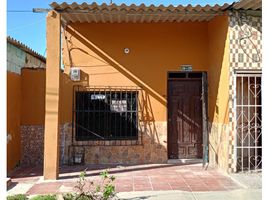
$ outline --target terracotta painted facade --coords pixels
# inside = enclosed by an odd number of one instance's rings
[[[21,97],[21,89],[20,91],[21,83],[21,79],[20,75],[11,72],[7,72],[7,159],[7,170],[11,170],[12,169],[17,165],[19,165],[19,162],[21,153],[20,148],[21,144],[20,143],[21,140],[20,135],[20,121],[21,107],[20,103]]]
[[[23,91],[21,95],[22,100],[20,126],[21,134],[25,136],[22,140],[23,145],[21,163],[27,165],[37,165],[44,164],[44,175],[46,179],[53,179],[57,177],[58,164],[69,164],[71,159],[70,149],[74,144],[78,150],[85,149],[85,155],[84,160],[86,164],[127,164],[166,163],[168,159],[167,146],[168,142],[167,107],[167,72],[172,71],[181,71],[180,66],[186,64],[192,65],[192,71],[207,71],[208,83],[208,139],[209,165],[217,167],[227,172],[235,171],[234,143],[235,139],[233,105],[235,99],[233,95],[234,69],[238,68],[246,68],[249,62],[253,66],[257,65],[256,69],[261,69],[261,60],[257,64],[250,61],[243,63],[243,67],[234,64],[239,46],[232,46],[235,35],[239,34],[235,28],[235,19],[231,12],[227,12],[208,21],[197,22],[129,23],[71,23],[64,25],[60,38],[60,14],[52,10],[47,17],[47,42],[48,50],[46,71],[42,69],[34,70],[26,69],[22,70],[22,80],[19,84]],[[139,87],[138,110],[138,140],[122,140],[77,141],[72,139],[73,95],[73,88],[75,84],[84,87],[102,86],[111,87]],[[70,72],[71,66],[81,69],[81,81],[71,81]],[[261,42],[261,29],[256,29],[256,40]],[[250,19],[258,24],[261,20],[261,16],[256,16]],[[60,71],[60,60],[61,52],[64,71]],[[37,149],[33,142],[37,142],[41,148]],[[125,47],[129,49],[129,54],[124,52]],[[256,47],[261,51],[261,45]],[[60,39],[62,39],[62,46],[60,46]]]
[[[163,138],[155,143],[162,146],[158,160],[162,162],[167,162],[167,157],[166,142],[167,130],[166,119],[167,115],[166,102],[167,72],[179,70],[181,64],[192,64],[194,71],[208,71],[208,91],[209,120],[210,138],[210,156],[211,164],[215,165],[221,163],[226,167],[228,160],[228,153],[226,147],[228,143],[228,108],[228,89],[229,73],[228,69],[229,51],[228,28],[228,16],[219,16],[209,22],[173,23],[145,24],[74,24],[67,28],[64,34],[68,38],[65,40],[63,59],[65,67],[65,73],[68,74],[70,65],[80,68],[85,78],[82,83],[87,86],[94,85],[100,85],[141,86],[150,103],[150,123],[157,124],[147,130],[155,130],[153,134],[142,133],[146,137]],[[86,157],[86,161],[90,159],[90,163],[99,163],[99,159],[93,158],[101,158],[106,162],[121,161],[123,157],[117,155],[118,159],[109,159],[113,153],[109,152],[120,152],[121,147],[86,147],[93,150],[93,155],[89,153]],[[143,145],[143,148],[129,146],[127,149],[142,155],[148,150],[152,152],[156,151],[157,147]],[[152,156],[147,159],[141,158],[137,163],[157,161]],[[126,47],[130,48],[130,53],[126,55],[122,50]],[[225,136],[217,137],[220,130]],[[99,148],[107,150],[98,153]],[[163,37],[163,35],[169,35],[169,37]],[[91,48],[94,44],[97,48]],[[109,31],[110,34],[103,34]],[[80,32],[74,35],[73,32]],[[127,70],[122,70],[121,67]]]

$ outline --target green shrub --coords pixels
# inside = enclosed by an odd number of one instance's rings
[[[16,195],[9,196],[8,195],[7,200],[28,200],[27,196],[23,194],[18,194]]]
[[[30,199],[33,200],[57,200],[57,199],[56,195],[40,195],[36,196]]]
[[[101,191],[102,186],[100,185],[99,185],[96,187],[101,189],[100,190],[103,194],[103,199],[106,200],[115,195],[115,186],[113,184],[113,180],[114,182],[115,178],[114,176],[110,176],[107,170],[106,170],[100,173],[101,178],[102,176],[103,182],[103,184],[106,180],[106,183],[104,185],[102,190]]]
[[[64,194],[63,197],[64,200],[71,200],[75,199],[75,195],[71,193],[66,193],[68,194]]]
[[[64,195],[63,194],[63,199],[66,200],[93,200],[93,197],[88,196],[84,195],[79,196],[78,194],[74,194],[68,193]]]
[[[113,198],[115,195],[115,187],[113,183],[115,179],[115,177],[114,176],[110,176],[107,170],[104,171],[100,173],[101,181],[101,182],[102,183],[98,184],[93,183],[95,182],[89,181],[89,187],[86,187],[88,181],[85,179],[86,173],[85,171],[80,173],[79,179],[76,184],[74,188],[75,188],[77,192],[73,194],[69,193],[63,195],[63,199],[66,200],[107,200]]]

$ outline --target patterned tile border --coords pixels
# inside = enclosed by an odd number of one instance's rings
[[[229,128],[230,126],[229,142],[228,171],[232,173],[232,172],[236,172],[236,154],[235,150],[236,140],[236,110],[235,106],[236,96],[236,89],[235,85],[236,73],[235,75],[236,70],[261,70],[262,68],[261,64],[262,56],[262,18],[248,15],[246,12],[240,11],[230,11],[229,14],[230,55],[230,66],[229,70],[230,75],[229,88]]]

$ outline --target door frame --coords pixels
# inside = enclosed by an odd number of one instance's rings
[[[169,144],[170,128],[170,124],[171,122],[169,118],[169,104],[170,100],[169,91],[169,82],[170,80],[174,81],[175,80],[179,81],[186,80],[194,80],[197,78],[188,78],[189,74],[197,74],[197,73],[201,74],[201,77],[197,79],[201,78],[202,86],[201,96],[202,100],[202,126],[203,132],[202,136],[203,144],[203,166],[207,164],[209,161],[209,156],[208,139],[209,141],[208,132],[208,89],[207,72],[205,71],[193,71],[189,72],[177,71],[168,71],[167,74],[167,88],[166,92],[167,100],[167,156],[169,160],[169,155],[170,151]],[[183,74],[184,77],[180,78],[170,78],[170,74]]]

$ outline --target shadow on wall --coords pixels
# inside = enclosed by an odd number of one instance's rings
[[[89,75],[85,73],[81,70],[80,73],[80,81],[76,82],[72,81],[69,75],[65,73],[61,73],[60,86],[60,108],[59,106],[60,112],[60,123],[62,124],[66,123],[70,123],[72,119],[73,95],[73,89],[74,85],[78,85],[87,86],[89,85]]]
[[[62,73],[61,74],[61,92],[60,97],[61,95],[60,114],[61,119],[60,122],[63,123],[70,122],[72,118],[72,109],[70,109],[73,105],[73,88],[75,85],[79,85],[85,87],[83,88],[90,87],[89,82],[89,75],[81,70],[80,72],[81,74],[81,81],[77,82],[73,82],[68,74]],[[139,102],[138,100],[139,108],[139,123],[140,127],[144,127],[144,132],[148,134],[152,140],[157,139],[158,143],[160,143],[159,137],[157,131],[155,120],[149,94],[145,91],[141,89],[139,96]],[[70,112],[67,111],[70,110]]]
[[[227,164],[228,158],[228,149],[229,133],[228,124],[220,123],[216,123],[214,124],[210,123],[209,128],[208,126],[210,135],[209,144],[210,150],[214,152],[210,155],[210,159],[212,159],[212,165],[216,164],[218,166],[223,169],[227,169],[228,162]],[[228,103],[226,106],[225,117],[228,117],[228,108],[229,110]]]
[[[113,58],[97,46],[91,41],[90,41],[84,33],[80,31],[78,31],[71,25],[67,27],[67,32],[71,35],[70,38],[67,43],[70,42],[71,38],[73,37],[78,40],[81,44],[85,45],[87,48],[91,50],[99,56],[100,58],[94,56],[88,53],[84,50],[80,48],[76,47],[72,49],[70,47],[69,52],[69,59],[71,64],[72,62],[72,56],[70,52],[70,51],[75,50],[73,49],[79,50],[83,53],[89,55],[97,60],[102,61],[100,62],[104,64],[101,66],[112,66],[130,80],[143,89],[165,106],[166,106],[166,99],[157,90],[152,88],[151,86],[147,84],[136,75],[131,72],[125,67],[123,66],[119,63]]]
[[[150,95],[144,91],[139,91],[138,104],[138,115],[139,117],[138,124],[139,133],[138,140],[119,140],[121,141],[114,140],[96,139],[96,137],[90,137],[91,140],[83,141],[76,141],[72,142],[72,131],[71,126],[66,132],[64,137],[61,137],[61,157],[65,157],[69,160],[64,163],[70,162],[71,156],[68,151],[69,146],[75,145],[71,153],[73,155],[80,152],[81,148],[85,148],[85,154],[84,159],[86,164],[132,164],[155,163],[163,163],[167,161],[166,138],[166,124],[162,122],[156,122],[153,113],[150,100]],[[98,130],[92,129],[93,126],[91,122],[79,130],[79,134],[92,134],[91,132],[98,133]],[[86,91],[87,86],[84,86],[84,89],[80,89],[80,91]],[[130,124],[127,120],[127,125],[131,125]],[[127,130],[131,130],[129,126]],[[122,119],[125,120],[124,116]]]
[[[161,145],[160,144],[159,134],[157,131],[155,120],[151,104],[150,98],[148,93],[144,91],[141,91],[139,102],[140,115],[139,118],[140,116],[139,122],[140,120],[140,126],[143,126],[144,128],[144,133],[148,135],[149,135],[152,145],[156,140],[157,144]]]
[[[101,65],[79,66],[82,67],[97,67],[110,66],[109,62],[124,75],[125,75],[138,85],[142,86],[142,89],[146,89],[140,91],[138,105],[139,103],[139,133],[141,133],[142,142],[139,144],[135,143],[134,146],[131,141],[126,141],[125,146],[118,146],[116,141],[105,141],[107,140],[79,142],[74,141],[75,145],[79,144],[79,146],[85,146],[86,148],[85,163],[113,163],[113,162],[126,164],[127,163],[151,163],[156,162],[161,163],[165,162],[167,158],[166,141],[166,124],[162,122],[156,122],[154,116],[150,98],[154,97],[157,97],[156,93],[151,91],[149,87],[149,93],[146,85],[135,78],[133,74],[127,72],[115,63],[98,49],[78,35],[74,32],[71,31],[72,35],[67,42],[67,48],[70,65],[73,66],[73,60],[70,52],[74,50],[87,55],[96,59],[102,63]],[[89,75],[93,75],[90,73],[86,73],[80,68],[81,76],[81,81],[77,82],[72,82],[67,74],[63,73],[61,84],[61,103],[60,107],[61,111],[61,123],[71,122],[72,117],[72,113],[73,101],[72,103],[73,95],[73,85],[79,85],[85,88],[90,87],[89,82]],[[67,132],[67,136],[62,137],[61,142],[61,151],[63,152],[60,157],[70,157],[69,153],[67,152],[68,146],[73,144],[71,139],[72,131],[70,127],[67,131],[60,131],[63,132]],[[77,37],[85,45],[96,53],[99,57],[95,56],[72,44],[68,44],[73,36]],[[110,74],[105,71],[97,74],[99,75]],[[161,139],[164,140],[161,144]],[[108,145],[104,145],[108,142]]]
[[[166,161],[166,145],[161,142],[161,136],[165,138],[166,134],[166,129],[165,124],[157,124],[155,121],[151,105],[150,98],[151,96],[145,91],[140,92],[139,105],[139,122],[144,139],[142,145],[126,146],[87,146],[88,158],[88,163],[101,163],[117,161],[119,163],[125,163],[129,161],[135,163],[151,163],[156,162],[160,163]],[[23,85],[24,107],[30,108],[34,110],[33,114],[29,114],[29,110],[23,108],[23,116],[25,116],[21,129],[21,133],[24,138],[23,141],[24,141],[23,146],[27,149],[22,151],[22,155],[28,159],[23,162],[26,166],[43,165],[43,149],[44,139],[44,116],[45,94],[45,69],[39,70],[29,70],[25,69],[23,77],[24,78]],[[68,74],[62,73],[60,75],[60,127],[61,135],[64,131],[66,123],[67,126],[66,138],[60,140],[61,151],[65,152],[71,143],[68,143],[68,137],[71,138],[72,106],[73,86],[77,84],[78,85],[89,86],[89,75],[81,71],[81,82],[73,82]],[[119,152],[116,154],[110,152],[112,152]],[[95,151],[95,155],[91,153]],[[97,161],[94,157],[98,157]],[[127,154],[127,157],[123,157]]]
[[[208,128],[209,138],[209,161],[211,165],[217,165],[223,168],[227,168],[226,164],[228,160],[228,146],[229,133],[227,128],[225,131],[225,127],[228,127],[228,116],[229,106],[228,102],[229,96],[229,51],[225,50],[230,47],[226,45],[229,39],[228,37],[228,16],[224,16],[220,17],[216,17],[208,23],[209,47],[209,60],[208,83],[209,87],[208,89],[209,105],[208,103],[209,113],[209,124]]]
[[[166,122],[156,122],[151,102],[151,98],[155,99],[159,102],[165,105],[165,100],[162,96],[136,77],[125,68],[115,61],[92,43],[72,29],[68,29],[68,31],[71,35],[67,43],[67,48],[70,66],[73,66],[73,58],[70,52],[76,50],[80,55],[83,54],[90,56],[99,61],[102,65],[91,63],[94,65],[86,66],[78,66],[81,67],[95,67],[112,66],[129,79],[142,88],[142,90],[139,94],[139,131],[142,136],[142,144],[134,144],[130,141],[126,141],[125,145],[119,146],[116,141],[90,141],[78,142],[77,144],[86,147],[85,163],[122,163],[126,164],[149,163],[162,163],[167,160],[166,139],[167,131]],[[73,36],[89,49],[93,51],[98,56],[95,56],[72,44],[70,41]],[[86,87],[90,87],[88,80],[91,73],[86,74],[80,67],[82,74],[82,81],[76,84]],[[68,93],[69,99],[73,96],[73,89],[67,77],[64,82],[68,85],[66,89],[62,89],[63,93]],[[68,101],[68,105],[62,101],[62,110],[66,106],[72,107],[72,103]],[[108,74],[110,73],[105,71],[97,74],[100,75]],[[72,112],[68,113],[71,120]],[[69,130],[67,135],[71,135],[71,130]]]
[[[261,17],[255,17],[247,15],[243,12],[233,12],[228,21],[228,17],[222,18],[217,17],[210,22],[208,26],[209,34],[209,72],[208,76],[209,80],[209,114],[210,122],[209,131],[210,159],[210,163],[214,163],[224,170],[228,169],[229,152],[234,153],[234,149],[227,150],[234,147],[229,146],[229,139],[231,127],[231,122],[229,122],[229,101],[234,101],[229,98],[229,81],[231,74],[229,74],[230,63],[236,64],[257,63],[261,62],[261,55],[259,47],[261,35]],[[241,60],[239,62],[237,57],[230,55],[230,51],[225,52],[225,48],[235,48],[241,56],[239,56]],[[230,39],[232,42],[232,46],[226,46]],[[229,30],[230,37],[228,34],[228,26],[230,31]]]

